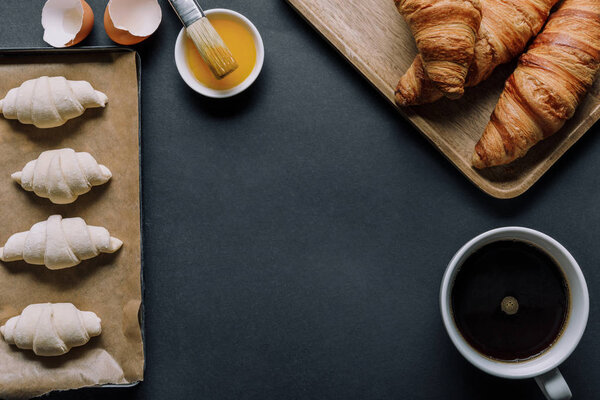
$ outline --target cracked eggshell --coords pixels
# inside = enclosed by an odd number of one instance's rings
[[[110,0],[105,10],[104,17],[104,24],[107,35],[116,43],[124,45],[130,45],[138,43],[144,40],[156,31],[162,19],[162,14],[160,6],[156,0]]]
[[[43,40],[47,43],[54,47],[67,47],[72,46],[80,42],[87,37],[93,28],[94,18],[92,10],[88,4],[83,0],[47,0],[42,10],[42,15],[41,20],[44,31]]]

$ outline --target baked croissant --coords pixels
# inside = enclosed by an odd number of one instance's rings
[[[103,185],[113,176],[107,167],[99,164],[88,152],[76,152],[69,148],[42,152],[36,160],[29,161],[21,171],[13,173],[11,177],[27,191],[32,191],[37,195],[44,198],[49,198],[52,203],[59,204],[66,204],[74,202],[79,195],[89,192],[92,186]]]
[[[25,81],[20,86],[9,91],[4,99],[0,100],[0,112],[8,119],[18,119],[21,123],[34,125],[39,128],[50,128],[62,125],[68,120],[82,115],[86,108],[104,107],[107,101],[107,96],[103,93],[94,89],[87,81],[74,81],[68,80],[63,77],[52,77],[42,76],[42,77]]]
[[[122,245],[122,241],[110,235],[106,228],[87,225],[82,218],[63,218],[59,215],[51,215],[48,220],[34,224],[29,231],[16,233],[9,238],[4,247],[0,248],[0,260],[7,262],[12,261],[23,260],[29,264],[44,265],[48,268],[54,270],[72,267],[84,260],[92,258],[102,253],[112,253],[118,250]]]
[[[80,311],[72,303],[44,303],[28,305],[20,315],[10,318],[4,326],[0,327],[0,332],[7,343],[15,345],[20,349],[31,350],[38,356],[57,356],[65,354],[73,347],[85,345],[91,338],[101,334],[101,321],[94,312]]]
[[[543,26],[552,8],[559,0],[481,0],[482,18],[474,51],[474,56],[465,83],[465,87],[475,86],[489,77],[496,67],[509,61],[521,54],[529,40],[537,34]],[[419,105],[433,102],[442,98],[444,94],[427,75],[421,53],[415,57],[412,64],[397,85],[395,92],[396,103],[401,106]]]
[[[517,68],[507,81],[505,87],[481,139],[477,143],[473,157],[473,165],[478,168],[506,164],[524,155],[534,145],[541,140],[557,132],[573,114],[591,86],[600,67],[600,0],[565,0],[550,17],[543,31],[535,40],[526,53],[521,56]]]
[[[482,16],[480,0],[395,0],[396,7],[410,27],[416,42],[417,47],[422,56],[422,64],[427,75],[441,92],[449,98],[457,98],[463,95],[466,76],[474,55],[474,48]]]

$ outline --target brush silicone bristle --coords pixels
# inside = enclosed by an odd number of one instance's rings
[[[232,54],[223,41],[210,22],[207,17],[202,17],[186,28],[187,34],[196,46],[205,62],[206,62],[217,79],[221,79],[239,67]]]

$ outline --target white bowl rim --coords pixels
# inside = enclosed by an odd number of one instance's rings
[[[236,86],[232,88],[224,90],[220,90],[209,88],[201,84],[193,75],[188,66],[183,49],[183,37],[186,28],[182,28],[177,37],[174,51],[176,67],[181,77],[189,87],[198,93],[211,98],[225,98],[233,96],[242,92],[248,88],[256,79],[261,72],[264,61],[264,46],[261,35],[258,30],[250,20],[243,15],[235,11],[222,8],[216,8],[204,11],[206,15],[217,14],[223,14],[234,18],[245,25],[249,30],[253,37],[256,49],[256,62],[253,69],[246,79]]]
[[[514,379],[521,379],[530,378],[541,375],[557,367],[568,358],[578,345],[587,325],[589,313],[589,294],[585,278],[578,264],[568,250],[552,237],[533,229],[516,226],[509,226],[494,229],[484,232],[471,239],[460,248],[452,258],[447,267],[443,277],[440,292],[440,306],[443,322],[450,339],[459,351],[471,364],[487,373],[503,378]],[[541,359],[548,359],[552,349],[533,359],[517,363],[508,363],[492,360],[480,354],[469,345],[456,328],[450,309],[449,298],[451,292],[452,282],[458,270],[460,259],[470,252],[480,247],[487,238],[495,236],[502,236],[511,234],[524,235],[541,239],[549,243],[565,257],[570,265],[572,271],[581,287],[581,294],[582,302],[579,317],[576,324],[571,324],[571,341],[568,349],[542,364],[534,371],[530,368],[515,368],[515,366],[527,366]],[[566,330],[561,336],[565,335]]]

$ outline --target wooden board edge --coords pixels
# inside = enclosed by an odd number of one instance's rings
[[[571,135],[559,146],[550,154],[551,158],[543,163],[542,167],[533,174],[520,185],[514,188],[504,190],[498,188],[492,184],[489,185],[489,193],[486,189],[485,192],[498,199],[508,199],[515,198],[524,193],[528,190],[544,176],[547,171],[575,144],[579,141],[600,118],[600,104],[598,104],[590,114],[576,127]]]
[[[357,64],[350,56],[344,53],[341,49],[347,49],[342,40],[322,22],[320,18],[298,0],[285,0],[289,5],[351,65],[394,107],[403,118],[407,121],[438,150],[441,155],[445,158],[468,180],[481,191],[494,198],[501,199],[511,199],[520,196],[532,187],[558,160],[572,146],[581,138],[586,131],[600,119],[600,104],[582,122],[562,145],[558,147],[551,153],[552,159],[543,163],[542,167],[518,185],[508,189],[502,189],[499,185],[484,179],[470,164],[464,162],[456,150],[443,141],[438,140],[431,132],[435,131],[424,119],[417,115],[411,115],[402,108],[396,105],[393,90],[389,90],[387,84],[369,67]]]
[[[483,192],[493,197],[500,198],[516,197],[520,193],[507,197],[504,193],[489,182],[482,181],[482,178],[474,171],[470,165],[464,164],[456,150],[449,146],[443,141],[436,140],[436,137],[430,133],[434,130],[424,119],[416,115],[412,116],[402,108],[396,105],[393,93],[376,73],[368,68],[364,68],[353,61],[350,57],[343,53],[341,49],[345,47],[340,39],[309,9],[297,0],[286,0],[289,5],[351,65],[357,71],[396,109],[398,113],[432,144],[435,149],[448,161],[469,181],[476,187]]]

